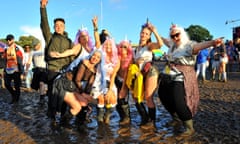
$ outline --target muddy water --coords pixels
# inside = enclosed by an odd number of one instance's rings
[[[89,116],[89,120],[85,125],[81,126],[75,123],[74,118],[70,118],[66,123],[60,124],[58,117],[56,123],[52,123],[46,116],[47,103],[47,97],[45,104],[39,104],[38,102],[39,98],[37,92],[26,92],[22,91],[22,95],[18,104],[10,105],[7,103],[10,101],[9,94],[5,89],[0,89],[0,144],[10,143],[15,144],[29,144],[33,143],[42,144],[63,144],[70,143],[97,144],[144,143],[160,143],[194,143],[198,144],[213,143],[228,143],[230,144],[239,143],[240,139],[240,86],[239,88],[240,73],[231,73],[228,83],[215,82],[203,83],[199,82],[201,97],[198,114],[194,118],[194,125],[196,132],[195,136],[185,139],[178,139],[177,134],[173,127],[164,125],[170,120],[170,116],[162,106],[157,97],[154,98],[157,105],[157,110],[156,131],[151,128],[147,129],[143,129],[138,126],[140,122],[140,118],[134,105],[132,100],[130,100],[131,121],[131,125],[120,126],[118,125],[119,117],[116,111],[112,114],[110,125],[98,125],[96,118],[96,110],[94,106],[92,112]]]

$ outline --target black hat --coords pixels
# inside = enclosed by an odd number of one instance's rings
[[[10,40],[14,39],[14,36],[12,34],[8,34],[6,37],[6,40]]]

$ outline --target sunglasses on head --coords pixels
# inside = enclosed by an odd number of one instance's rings
[[[176,37],[179,37],[180,33],[176,33],[176,34],[170,36],[172,39]]]

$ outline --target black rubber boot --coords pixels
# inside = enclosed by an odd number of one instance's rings
[[[141,124],[139,125],[143,125],[149,122],[147,121],[149,120],[147,112],[143,103],[136,103],[135,105],[141,117]]]
[[[156,118],[156,108],[155,107],[153,108],[148,108],[149,115],[150,121],[155,122]]]
[[[148,106],[148,111],[149,119],[147,123],[143,125],[141,125],[141,128],[145,129],[149,129],[156,130],[155,122],[156,120],[156,108],[155,107],[153,108],[149,108]]]
[[[116,108],[117,108],[117,112],[119,113],[120,119],[120,123],[118,124],[123,125],[130,123],[130,119],[129,114],[130,116],[129,106],[127,102],[126,103],[125,98],[121,98],[123,99],[118,99],[118,104]]]
[[[88,111],[88,106],[83,106],[85,107],[82,107],[81,111],[78,113],[76,117],[77,119],[78,124],[82,125],[86,120],[86,116]]]
[[[125,116],[122,106],[123,105],[125,100],[123,99],[118,99],[118,103],[116,107],[116,111],[118,112],[120,119],[120,123],[124,118]]]

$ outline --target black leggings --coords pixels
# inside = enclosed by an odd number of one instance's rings
[[[158,93],[159,97],[162,103],[166,109],[170,114],[177,113],[178,117],[183,121],[185,121],[191,119],[192,119],[192,115],[186,103],[185,97],[185,93],[184,84],[185,83],[181,82],[174,81],[170,83],[166,83],[160,82]]]

